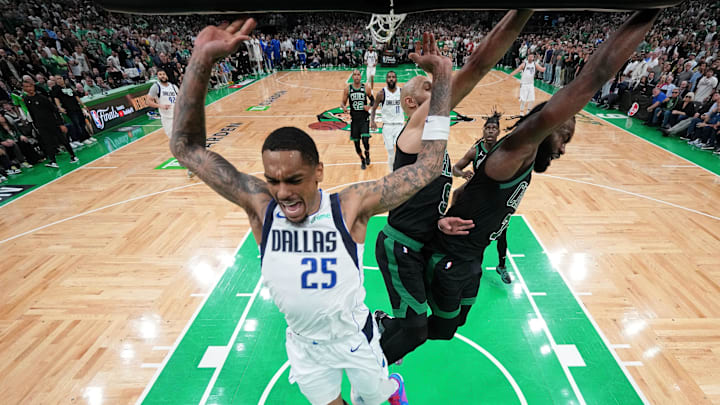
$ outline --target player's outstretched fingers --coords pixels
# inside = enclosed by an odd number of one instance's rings
[[[252,18],[247,18],[244,22],[239,32],[244,35],[248,35],[252,32],[256,25],[256,21]]]
[[[440,54],[436,41],[434,37],[434,34],[430,33],[429,34],[429,44],[430,52],[435,55],[439,55]]]
[[[242,27],[246,20],[242,19],[236,19],[236,20],[226,28],[226,31],[232,34],[236,32]]]

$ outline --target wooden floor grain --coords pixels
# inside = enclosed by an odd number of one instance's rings
[[[13,239],[0,243],[0,360],[0,402],[11,404],[49,404],[86,403],[99,396],[104,404],[134,403],[167,353],[196,309],[225,266],[248,229],[247,216],[197,180],[189,180],[183,170],[153,170],[171,156],[164,132],[159,131],[90,164],[114,170],[78,170],[0,209],[0,240]],[[546,174],[535,176],[519,210],[537,232],[551,258],[569,282],[611,343],[631,346],[616,349],[620,360],[643,363],[628,368],[649,401],[660,404],[720,403],[720,178],[697,167],[663,167],[689,163],[628,133],[581,112],[575,137],[563,158],[554,162]],[[373,166],[362,172],[347,132],[308,130],[317,113],[338,106],[349,72],[280,72],[207,107],[207,125],[209,134],[233,122],[240,127],[213,147],[244,172],[261,171],[260,149],[265,136],[279,126],[294,125],[308,131],[317,142],[321,158],[327,165],[323,189],[382,176],[388,170],[381,135],[371,138]],[[494,71],[455,110],[468,115],[488,114],[494,104],[507,114],[518,113],[516,80],[500,81],[505,75]],[[448,149],[452,159],[457,160],[481,134],[482,121],[454,125]],[[245,111],[284,90],[266,112]],[[539,100],[548,97],[538,90]]]

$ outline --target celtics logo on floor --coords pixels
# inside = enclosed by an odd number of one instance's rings
[[[327,110],[317,115],[318,122],[315,122],[309,125],[309,129],[322,130],[337,130],[350,131],[350,126],[351,118],[349,113],[345,113],[340,107],[328,110]],[[461,121],[474,121],[474,119],[462,115],[454,111],[450,111],[451,127]],[[379,108],[376,112],[376,122],[378,125],[378,131],[370,131],[373,133],[382,133],[382,129],[380,125],[382,122],[382,114]]]

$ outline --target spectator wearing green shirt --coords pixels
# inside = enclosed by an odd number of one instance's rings
[[[54,74],[57,75],[67,76],[68,72],[68,64],[66,59],[57,52],[59,51],[55,48],[51,48],[51,52],[52,54],[51,58],[57,66]]]
[[[90,96],[93,97],[95,96],[103,93],[103,89],[96,85],[96,84],[91,78],[87,77],[84,81],[85,83],[83,87],[84,91]],[[102,80],[102,79],[98,77],[98,80]]]

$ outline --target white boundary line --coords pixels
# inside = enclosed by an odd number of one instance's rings
[[[720,176],[706,168],[691,161],[679,155],[640,136],[635,134],[620,126],[612,122],[597,116],[594,114],[584,110],[585,106],[581,111],[585,112],[594,119],[611,125],[631,135],[656,147],[676,157],[689,163],[695,167],[697,167],[715,176]],[[551,96],[552,98],[552,94],[536,86],[535,88]],[[499,70],[495,70],[506,75],[510,75],[509,74]],[[516,82],[520,80],[515,78]]]
[[[501,372],[509,382],[522,405],[527,405],[528,403],[523,393],[518,384],[506,368],[502,364],[501,362],[485,349],[472,340],[458,333],[457,332],[454,336],[470,346],[490,360]],[[259,400],[257,405],[265,405],[268,397],[278,380],[289,366],[289,361],[286,361],[275,373],[266,386]]]
[[[54,225],[58,224],[112,207],[144,198],[160,194],[170,192],[189,187],[204,184],[203,182],[196,182],[184,185],[148,194],[135,197],[122,201],[111,204],[88,211],[78,214],[35,228],[0,241],[0,245],[1,245],[7,242]],[[352,183],[348,183],[337,186],[334,186],[326,190],[327,191],[340,187],[364,182],[375,181],[373,180],[365,180]],[[355,165],[358,163],[338,163],[334,164],[328,164],[324,166],[340,166]],[[252,175],[260,174],[262,172],[253,172],[247,174]]]
[[[188,321],[183,329],[176,339],[170,350],[166,355],[161,364],[135,403],[138,405],[142,404],[145,398],[153,386],[169,360],[172,356],[192,324],[207,301],[217,284],[225,273],[233,264],[227,266],[223,272],[215,281],[209,293],[204,298]],[[250,234],[251,230],[248,230],[238,245],[233,254],[233,258],[234,258]]]
[[[624,365],[607,338],[602,331],[588,310],[583,303],[574,292],[573,292],[573,296],[578,304],[582,309],[587,318],[588,318],[617,363],[620,367],[640,398],[644,404],[649,404],[649,402],[640,388],[637,384],[632,376]],[[529,221],[521,213],[518,216],[522,218],[539,244],[546,253],[548,251]],[[560,276],[565,284],[571,292],[573,291],[570,284],[563,273],[559,271],[550,260],[551,265]]]
[[[466,343],[487,357],[503,374],[508,381],[509,381],[522,405],[527,405],[527,401],[519,386],[507,369],[490,353],[475,342],[468,338],[455,332],[455,337]]]
[[[666,205],[711,218],[711,219],[720,220],[720,217],[719,217],[700,211],[673,203],[665,201],[641,194],[632,192],[617,188],[585,181],[568,178],[560,176],[556,176],[542,173],[536,173],[539,176],[563,180],[581,184],[594,186],[609,190],[623,193],[655,202]]]
[[[138,139],[111,151],[110,152],[88,162],[66,173],[65,174],[35,188],[34,188],[18,197],[1,206],[0,205],[0,209],[4,208],[13,203],[36,191],[41,189],[59,180],[64,178],[77,170],[98,160],[112,154],[146,138],[158,131],[160,128],[157,129],[149,133]]]
[[[289,359],[278,369],[269,382],[266,386],[258,402],[258,405],[264,405],[275,384],[279,378],[289,366]]]
[[[40,189],[65,177],[79,169],[109,155],[144,139],[155,133],[161,129],[159,126],[156,130],[149,133],[138,139],[111,151],[89,162],[85,163],[77,168],[65,174],[27,192],[3,205],[0,208],[1,209]],[[265,77],[258,79],[254,82],[232,93],[222,97],[219,99],[205,106],[206,109],[212,105],[220,101],[239,93],[240,91],[257,83],[264,79],[273,75],[272,74]]]
[[[94,167],[82,166],[77,169],[82,170],[100,169],[116,169],[119,167],[104,167],[98,166]]]
[[[575,395],[581,405],[585,405],[586,403],[583,396],[576,383],[573,376],[570,372],[568,366],[560,360],[557,351],[557,344],[554,339],[544,318],[535,301],[534,297],[530,292],[520,271],[514,260],[513,255],[509,254],[507,258],[515,270],[515,274],[518,278],[523,289],[528,299],[536,314],[542,322],[542,329],[550,343],[552,349],[558,359],[559,363],[562,368]]]
[[[252,306],[261,288],[263,279],[261,275],[248,302],[235,328],[235,329],[226,346],[227,350],[225,350],[223,358],[218,367],[216,367],[211,379],[208,384],[202,397],[199,403],[201,405],[205,405],[219,375],[223,368],[232,347],[246,319],[250,309]]]

